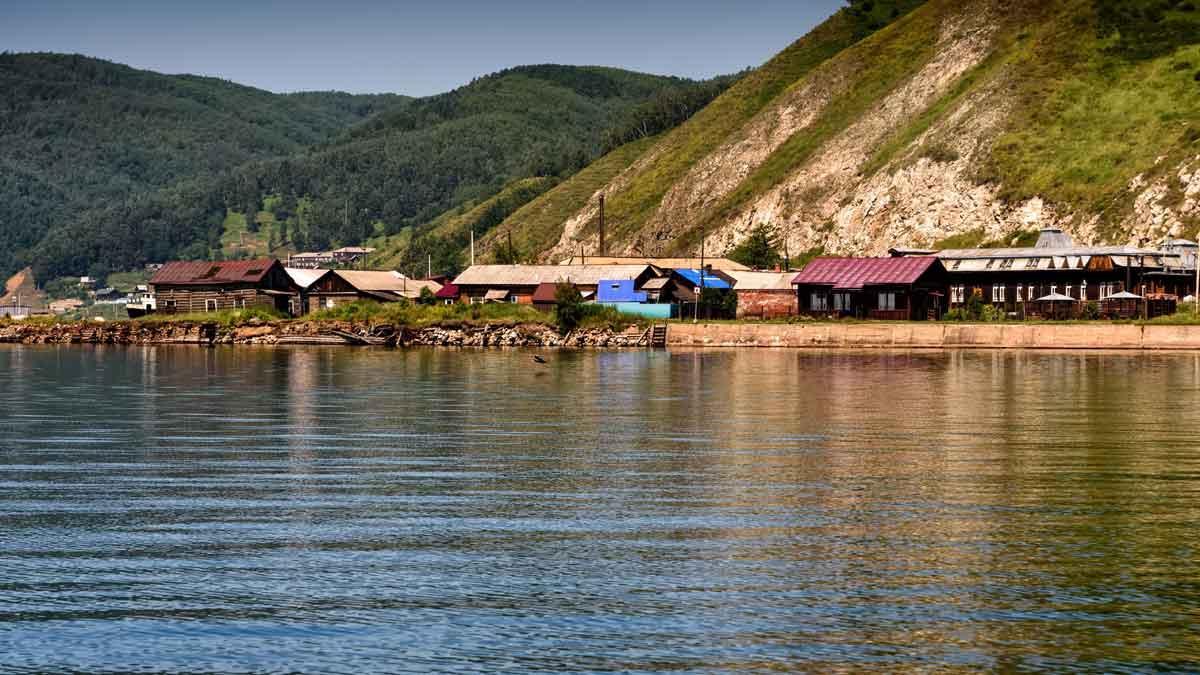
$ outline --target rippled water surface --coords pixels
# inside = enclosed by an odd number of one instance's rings
[[[544,367],[522,351],[395,351],[342,349],[1,347],[0,352],[0,672],[327,672],[597,670],[978,670],[1196,671],[1200,663],[1200,355],[950,352],[869,354],[775,351],[547,353]]]

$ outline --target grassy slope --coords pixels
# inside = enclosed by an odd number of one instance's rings
[[[870,17],[857,17],[846,11],[839,12],[762,66],[745,77],[684,124],[668,133],[661,140],[657,157],[633,179],[627,188],[610,195],[606,204],[607,213],[614,224],[614,236],[634,231],[647,221],[657,208],[666,192],[697,163],[735,135],[756,114],[787,89],[819,65],[869,34],[874,24],[889,20],[893,7],[899,16],[921,4],[922,0],[892,0],[875,3]]]
[[[416,228],[408,228],[395,235],[372,238],[365,244],[379,249],[370,257],[369,265],[380,269],[400,267],[423,254],[419,251],[410,251],[410,247],[422,241],[421,237],[458,241],[469,240],[472,229],[479,238],[510,214],[555,185],[556,179],[549,177],[533,177],[518,180],[511,183],[498,193],[482,201],[465,205],[446,212],[427,224]]]
[[[560,238],[565,221],[582,209],[598,190],[605,186],[652,147],[657,139],[652,137],[624,145],[611,152],[509,216],[489,237],[480,242],[483,248],[490,247],[497,237],[507,236],[511,231],[515,247],[523,251],[543,251],[553,246]]]
[[[980,176],[999,184],[1008,200],[1021,200],[1036,196],[1093,214],[1101,214],[1105,234],[1114,240],[1122,237],[1113,228],[1131,206],[1127,187],[1133,176],[1171,169],[1185,157],[1200,150],[1200,46],[1181,44],[1151,58],[1133,58],[1114,48],[1115,38],[1101,34],[1092,0],[1061,1],[1059,11],[1042,24],[1031,27],[1014,56],[1016,79],[1013,113]],[[1194,42],[1200,42],[1200,12],[1184,13],[1195,22]],[[1193,236],[1200,223],[1191,223]]]

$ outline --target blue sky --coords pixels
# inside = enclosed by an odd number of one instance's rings
[[[757,66],[842,6],[842,0],[661,0],[533,0],[523,1],[443,0],[436,2],[365,0],[213,0],[189,2],[178,0],[0,0],[0,50],[82,53],[161,72],[211,75],[274,91],[339,89],[354,92],[393,92],[422,96],[447,90],[481,75],[514,65],[541,63],[608,65],[653,73],[705,77]]]

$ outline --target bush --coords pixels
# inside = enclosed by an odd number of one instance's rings
[[[419,297],[417,301],[419,304],[429,306],[436,304],[436,299],[435,295],[427,285],[421,289]]]
[[[583,319],[585,314],[583,299],[581,294],[577,287],[569,283],[560,283],[556,285],[555,298],[555,315],[559,331],[564,334],[578,327]]]

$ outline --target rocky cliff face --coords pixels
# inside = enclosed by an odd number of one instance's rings
[[[706,133],[691,122],[672,132],[596,195],[589,206],[565,221],[561,239],[541,256],[549,261],[598,244],[596,202],[602,192],[609,200],[609,252],[678,254],[696,250],[702,238],[710,255],[730,250],[758,225],[770,226],[790,253],[882,254],[891,246],[931,247],[953,236],[959,245],[1007,242],[1045,226],[1061,227],[1081,243],[1153,244],[1167,237],[1195,237],[1200,229],[1200,12],[1183,2],[1157,19],[1164,26],[1197,26],[1196,34],[1131,55],[1116,48],[1115,30],[1131,35],[1149,25],[1112,26],[1114,21],[1151,21],[1135,0],[1107,0],[1117,14],[1103,15],[1098,0],[931,0],[878,33],[812,68],[695,162],[656,199],[652,184],[662,178],[663,157]],[[736,88],[725,96],[747,96]]]

